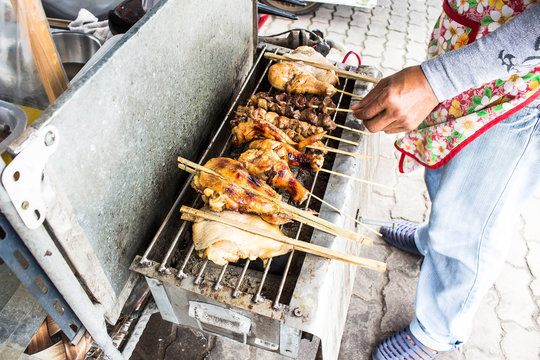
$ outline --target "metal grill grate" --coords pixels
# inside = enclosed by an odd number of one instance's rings
[[[289,302],[284,294],[290,295],[295,282],[294,273],[299,272],[304,254],[293,251],[285,255],[269,259],[265,267],[255,266],[256,261],[245,260],[235,264],[229,264],[219,267],[207,260],[202,260],[195,254],[188,223],[180,220],[179,207],[184,204],[198,209],[203,203],[200,196],[189,186],[194,175],[190,175],[186,180],[176,200],[143,256],[137,259],[131,267],[135,271],[155,266],[158,273],[165,276],[174,276],[179,283],[192,280],[194,285],[201,286],[204,280],[213,281],[212,291],[219,292],[224,290],[224,279],[227,279],[227,289],[230,293],[231,298],[236,299],[243,293],[248,293],[253,303],[259,303],[266,299],[272,299],[271,303],[274,311],[279,311]],[[251,95],[261,91],[275,93],[267,80],[267,72],[272,62],[263,58],[264,48],[260,52],[254,66],[237,96],[211,138],[209,144],[200,157],[198,163],[203,164],[213,157],[228,156],[235,151],[230,145],[232,137],[229,124],[237,107],[246,105]],[[327,174],[317,172],[310,174],[305,170],[295,169],[295,174],[310,192],[323,198],[328,178]],[[297,240],[309,241],[313,230],[300,224],[288,224],[282,227],[285,234]],[[351,100],[340,93],[335,99],[337,108],[348,108]],[[310,195],[302,209],[318,210],[321,204]],[[340,88],[349,91],[353,91],[355,81],[340,78]],[[342,112],[335,112],[332,119],[338,124],[345,124],[346,115]],[[332,152],[325,155],[324,168],[331,169],[335,156]],[[337,147],[337,140],[325,139],[325,145]],[[333,130],[332,135],[340,137],[342,129]],[[279,267],[279,271],[271,271],[272,265],[277,262],[281,263],[273,268]],[[246,277],[251,280],[249,285],[245,285]],[[282,197],[287,200],[287,193]]]

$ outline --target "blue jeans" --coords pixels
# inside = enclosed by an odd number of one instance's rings
[[[495,281],[508,253],[515,227],[522,206],[534,192],[540,180],[540,99],[536,99],[533,103],[491,128],[459,152],[449,163],[436,170],[426,169],[425,178],[432,204],[432,209],[428,222],[420,226],[415,235],[415,242],[421,253],[425,255],[418,282],[416,297],[416,315],[410,326],[413,335],[425,345],[439,351],[449,350],[463,343],[469,336],[474,315],[483,297]]]

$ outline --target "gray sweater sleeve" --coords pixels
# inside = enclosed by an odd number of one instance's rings
[[[540,65],[540,3],[532,6],[491,33],[466,46],[428,60],[422,63],[421,67],[437,98],[440,102],[453,97],[469,89],[497,79],[506,79],[512,74],[524,72]]]

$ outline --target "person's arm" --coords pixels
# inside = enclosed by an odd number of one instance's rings
[[[529,70],[540,65],[540,3],[538,3],[493,32],[464,47],[433,58],[422,63],[421,67],[426,77],[439,101],[451,98],[471,88],[480,86],[495,79],[506,79],[512,74]]]
[[[367,129],[373,132],[382,131],[393,133],[414,130],[439,102],[452,97],[468,89],[499,78],[504,78],[525,68],[530,69],[540,65],[540,4],[536,4],[490,34],[467,46],[426,61],[420,66],[413,66],[381,80],[377,86],[361,101],[352,106],[356,117],[363,120]]]

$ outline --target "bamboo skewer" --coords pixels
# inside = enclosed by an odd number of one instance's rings
[[[371,133],[366,131],[364,131],[357,129],[352,128],[344,125],[336,124],[336,127],[338,127],[349,131],[358,133],[366,135],[371,135]]]
[[[352,231],[342,228],[323,219],[319,218],[308,212],[297,208],[282,201],[269,196],[268,195],[257,190],[235,182],[234,179],[230,179],[223,175],[215,171],[181,157],[177,157],[179,162],[178,167],[193,174],[197,171],[202,171],[208,173],[226,181],[232,182],[236,185],[244,190],[263,198],[279,206],[282,211],[293,217],[293,219],[328,233],[355,241],[364,242],[368,244],[372,242],[372,240],[364,237]]]
[[[326,109],[334,111],[349,112],[354,112],[354,110],[350,109],[339,108],[327,107],[326,108]],[[312,105],[309,107],[315,108],[319,108],[319,106],[317,105]]]
[[[358,158],[363,159],[370,159],[373,157],[369,155],[368,155],[349,152],[334,148],[326,146],[322,147],[314,145],[309,145],[305,147],[312,149],[321,151],[325,151],[332,152],[340,154]]]
[[[328,110],[339,111],[343,112],[347,112],[351,113],[355,111],[351,109],[336,108],[328,107],[327,108]]]
[[[321,168],[319,171],[321,171],[326,172],[331,174],[348,178],[361,182],[372,185],[386,188],[391,190],[395,190],[393,187],[363,179],[355,177],[345,174]]]
[[[297,59],[286,54],[282,55],[267,52],[264,54],[265,58],[276,61],[293,61],[302,62],[307,65],[326,70],[333,70],[338,75],[346,78],[368,82],[375,83],[375,84],[379,82],[379,80],[370,76],[360,74],[338,68],[332,65],[328,65],[301,59]]]
[[[182,219],[194,222],[198,218],[217,222],[240,229],[247,232],[273,240],[290,245],[296,250],[331,259],[338,260],[364,267],[374,270],[382,272],[386,271],[386,264],[375,260],[360,257],[341,252],[321,246],[297,240],[284,236],[279,236],[267,233],[251,228],[246,228],[243,224],[231,219],[226,219],[217,213],[215,214],[204,211],[198,210],[184,206],[180,210],[182,213]]]
[[[382,234],[363,223],[351,216],[344,212],[338,208],[332,205],[326,201],[310,192],[309,194],[314,198],[324,204],[328,206],[339,213],[339,214],[352,220],[366,229],[379,236],[382,236]]]
[[[366,135],[370,135],[371,133],[364,131],[348,127],[343,125],[337,124],[336,123],[336,127],[339,127],[350,131],[355,132]],[[327,107],[328,110],[338,111],[347,112],[353,113],[355,111],[351,109],[347,109],[337,108]],[[319,108],[319,106],[315,105],[310,106],[313,108]]]
[[[363,100],[361,99],[364,99],[364,97],[348,92],[340,89],[335,88],[336,91],[356,98]]]
[[[329,135],[324,135],[325,138],[327,138],[335,140],[346,143],[358,146],[361,145],[357,142],[353,142],[355,141],[348,140],[333,136]]]

